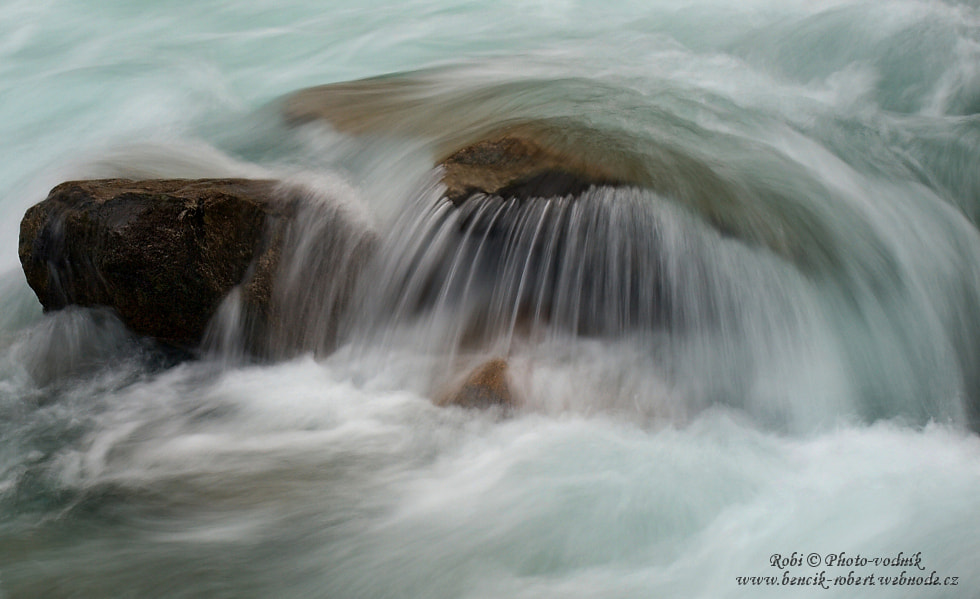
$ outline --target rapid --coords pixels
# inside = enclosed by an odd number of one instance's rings
[[[342,3],[304,0],[130,3],[8,0],[0,8],[0,362],[0,597],[640,598],[645,597],[977,597],[980,582],[980,167],[980,5],[974,0],[746,0],[464,2],[456,0]],[[127,331],[110,310],[73,308],[44,315],[17,262],[18,224],[25,211],[63,180],[103,178],[273,177],[304,187],[327,220],[340,210],[381,242],[334,348],[255,360],[243,353],[232,302],[218,315],[206,344],[192,361]],[[435,160],[474,130],[512,123],[543,123],[571,134],[563,141],[639,174],[649,187],[592,187],[582,195],[523,204],[492,197],[455,211],[441,201]],[[432,400],[454,375],[494,355],[506,358],[523,405],[512,414],[437,407]],[[296,325],[316,338],[329,282],[318,281],[323,220],[309,219],[281,282],[294,300]],[[340,122],[288,119],[294,92],[319,85],[359,80],[366,91]],[[921,567],[890,565],[897,555],[920,557]]]

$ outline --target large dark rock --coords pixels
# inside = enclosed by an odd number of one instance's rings
[[[83,306],[110,305],[133,331],[179,345],[195,345],[201,338],[208,322],[227,292],[243,281],[252,264],[265,263],[268,270],[277,250],[267,243],[266,229],[273,229],[296,210],[290,202],[274,201],[275,181],[232,180],[168,180],[134,181],[120,179],[67,182],[53,188],[47,199],[28,210],[21,224],[19,253],[26,277],[46,311],[73,304]],[[271,288],[267,272],[250,289],[250,302],[267,305]]]
[[[320,280],[335,274],[345,280],[331,292],[326,317],[332,321],[316,330],[330,339],[310,340],[292,330],[301,324],[287,320],[291,307],[284,304],[295,290],[284,289],[279,272],[285,259],[295,258],[299,228],[294,221],[311,221],[302,193],[273,181],[229,179],[137,181],[114,179],[62,183],[53,189],[47,199],[29,209],[21,224],[19,252],[25,275],[46,311],[71,305],[112,307],[131,330],[178,346],[193,347],[200,343],[216,311],[233,289],[238,295],[236,322],[248,329],[233,337],[254,352],[283,354],[306,349],[328,350],[336,338],[336,320],[352,293],[354,276],[347,256],[328,256],[320,261],[331,266],[309,274],[303,285],[308,312],[317,308],[310,298]],[[321,241],[335,249],[337,237],[349,236],[342,215]],[[358,267],[373,246],[369,241],[358,245]]]

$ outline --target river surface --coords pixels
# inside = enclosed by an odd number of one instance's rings
[[[314,2],[310,0],[167,2],[5,0],[0,9],[0,598],[209,597],[474,598],[980,597],[980,229],[980,6],[976,1],[708,0]],[[262,362],[243,357],[225,321],[197,360],[186,361],[127,331],[109,310],[76,308],[44,315],[19,266],[19,218],[62,180],[104,177],[273,177],[293,182],[382,241],[335,351],[290,353]],[[584,196],[520,206],[488,202],[465,218],[446,211],[432,164],[467,134],[519,121],[570,131],[572,149],[640,169],[651,186],[590,189]],[[505,357],[522,406],[510,414],[435,407],[432,400],[452,376],[494,356]],[[288,120],[291,94],[311,86],[372,78],[363,105],[342,104],[334,122]],[[299,299],[324,291],[302,267],[319,262],[305,254],[285,283]],[[462,343],[474,318],[497,328],[482,344]],[[502,224],[504,240],[486,252],[479,233]]]

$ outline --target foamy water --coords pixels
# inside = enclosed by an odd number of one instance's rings
[[[0,140],[0,393],[0,597],[816,597],[975,597],[980,587],[980,442],[974,432],[980,396],[980,238],[976,226],[980,188],[980,9],[975,2],[759,2],[474,3],[422,2],[358,7],[296,2],[156,5],[11,2],[0,8]],[[25,281],[16,256],[19,218],[59,181],[84,177],[211,177],[274,177],[305,186],[327,214],[350,218],[352,239],[369,230],[380,246],[334,352],[302,353],[264,364],[242,359],[227,310],[201,360],[189,362],[127,332],[109,311],[73,309],[44,315]],[[525,206],[488,202],[463,215],[440,204],[433,161],[469,132],[517,118],[590,131],[590,150],[635,161],[656,184],[653,188],[593,189],[588,201],[559,200]],[[334,128],[323,121],[291,126],[281,118],[289,94],[309,86],[393,74],[379,84],[378,115]],[[522,407],[510,416],[435,407],[431,400],[459,373],[498,354],[506,357]],[[326,335],[314,309],[327,291],[303,279],[318,266],[318,221],[312,218],[297,247],[293,291],[308,338]],[[482,344],[463,344],[475,321],[492,324]],[[801,559],[779,569],[771,557],[795,554]]]

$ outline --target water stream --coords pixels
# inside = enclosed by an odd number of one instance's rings
[[[0,370],[0,597],[816,597],[976,597],[980,584],[980,257],[980,4],[949,0],[685,1],[328,3],[303,1],[134,4],[11,0],[0,11]],[[17,263],[18,222],[26,209],[62,180],[102,177],[274,177],[308,190],[308,212],[292,235],[278,284],[289,320],[259,361],[248,356],[234,296],[228,298],[198,359],[189,361],[127,331],[110,310],[74,308],[43,314]],[[531,201],[482,196],[457,207],[443,199],[436,162],[459,144],[498,127],[534,127],[552,143],[615,166],[643,183]],[[453,378],[492,356],[506,358],[522,406],[508,416],[432,404]],[[326,275],[338,260],[359,259],[365,243],[376,249],[357,283],[351,309],[335,327],[336,283]],[[304,88],[347,81],[339,100],[291,95]],[[803,559],[780,569],[770,559],[795,553]],[[902,553],[922,565],[883,565]],[[783,586],[785,573],[807,583]]]

